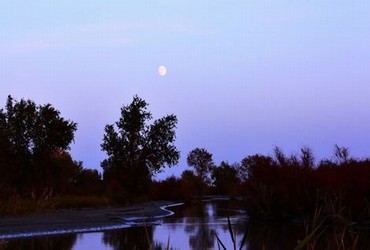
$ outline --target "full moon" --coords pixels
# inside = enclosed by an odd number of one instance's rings
[[[165,76],[167,71],[166,67],[162,65],[160,66],[159,66],[158,70],[158,74],[161,76]]]

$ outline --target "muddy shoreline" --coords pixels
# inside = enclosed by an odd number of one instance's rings
[[[34,237],[44,235],[50,235],[85,232],[92,232],[123,228],[142,225],[156,219],[172,215],[171,211],[167,209],[169,206],[180,205],[173,202],[163,201],[157,201],[155,202],[149,202],[126,207],[89,208],[83,209],[64,209],[49,213],[10,218],[0,218],[0,239],[4,239],[28,237]]]

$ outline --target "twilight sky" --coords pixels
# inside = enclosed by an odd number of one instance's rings
[[[370,157],[370,0],[215,0],[211,1],[181,0],[137,0],[133,1],[53,0],[0,0],[0,107],[4,107],[8,93],[17,98],[31,99],[38,104],[51,103],[66,118],[79,123],[71,153],[75,160],[83,161],[85,167],[98,169],[105,155],[100,149],[105,124],[118,121],[122,104],[129,104],[135,94],[146,100],[155,119],[174,112],[179,119],[176,144],[181,152],[180,164],[157,177],[162,178],[172,174],[179,175],[186,167],[186,154],[196,147],[203,147],[212,153],[217,164],[221,161],[238,162],[248,154],[271,154],[274,146],[279,146],[287,153],[298,153],[302,146],[311,146],[317,159],[332,156],[334,144],[349,147],[352,157]],[[161,78],[157,71],[160,65],[167,66],[167,75]]]

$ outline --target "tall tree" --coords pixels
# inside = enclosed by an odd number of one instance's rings
[[[162,171],[165,165],[170,166],[176,165],[179,159],[179,152],[174,144],[175,138],[175,130],[177,123],[177,119],[175,115],[168,115],[156,120],[151,124],[148,123],[152,119],[152,115],[147,109],[149,103],[135,95],[132,103],[121,108],[121,118],[114,124],[106,125],[104,137],[101,146],[102,150],[106,152],[109,157],[100,164],[104,171],[104,179],[111,183],[116,188],[120,188],[125,192],[131,196],[147,192],[152,176],[157,173]]]
[[[196,178],[200,180],[199,182],[198,180],[197,187],[199,192],[199,196],[203,196],[205,188],[210,184],[210,174],[214,166],[213,157],[212,159],[212,154],[207,151],[206,149],[202,148],[195,148],[194,150],[190,151],[187,157],[187,164],[195,169],[195,173],[200,178]]]
[[[16,101],[9,95],[4,109],[0,109],[0,155],[4,155],[5,163],[0,164],[2,173],[6,173],[7,177],[4,181],[9,185],[17,186],[19,190],[37,185],[45,185],[48,181],[52,172],[56,172],[52,169],[55,165],[50,162],[54,152],[67,150],[74,137],[74,133],[77,128],[77,124],[61,117],[59,111],[53,108],[50,104],[42,105],[36,105],[33,101],[21,99],[20,101]]]
[[[36,105],[33,101],[21,99],[19,102],[14,100],[10,95],[8,97],[5,111],[0,109],[1,119],[0,128],[6,136],[13,152],[20,152],[28,154],[41,153],[42,151],[57,150],[67,150],[74,137],[74,133],[77,128],[77,124],[61,117],[60,112],[51,106],[51,104],[41,105]]]
[[[269,170],[273,169],[275,164],[274,160],[271,157],[258,154],[248,156],[244,158],[241,162],[241,164],[239,170],[239,177],[240,177],[242,181],[246,182],[247,181],[254,181],[255,179],[259,179],[268,176],[268,172],[270,172]]]

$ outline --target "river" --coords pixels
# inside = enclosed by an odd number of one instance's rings
[[[270,223],[266,226],[264,223],[247,221],[247,216],[244,209],[243,201],[205,201],[203,202],[177,206],[169,208],[174,212],[174,215],[151,222],[146,222],[144,226],[132,227],[124,229],[99,232],[68,234],[63,235],[23,238],[4,240],[0,241],[0,249],[32,249],[36,250],[53,249],[69,250],[106,249],[150,249],[167,249],[168,244],[171,249],[219,249],[223,249],[222,244],[228,249],[233,249],[233,243],[228,224],[229,217],[235,239],[235,243],[238,250],[245,235],[246,239],[242,249],[261,249],[262,246],[268,249],[293,249],[297,244],[297,240],[304,234],[302,225],[283,225]],[[221,241],[217,241],[216,234]]]

